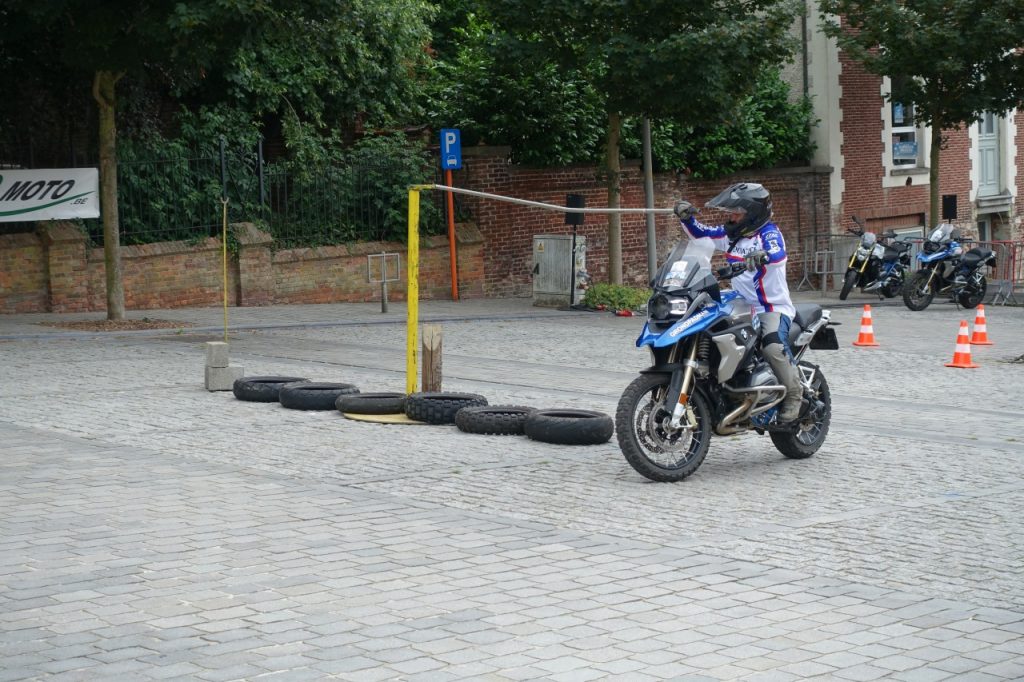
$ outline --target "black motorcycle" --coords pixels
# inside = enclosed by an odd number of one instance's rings
[[[905,285],[903,295],[906,306],[913,311],[920,311],[928,307],[936,294],[948,293],[953,301],[964,308],[974,308],[983,301],[988,286],[983,271],[984,266],[995,266],[996,261],[994,251],[977,246],[964,253],[961,244],[961,233],[951,224],[939,224],[923,244],[917,258],[921,266]]]
[[[858,224],[858,228],[848,228],[848,232],[861,238],[860,243],[851,256],[839,296],[840,300],[846,300],[851,290],[856,286],[863,292],[875,291],[880,298],[892,298],[899,294],[903,288],[907,272],[910,268],[910,243],[905,241],[897,241],[895,233],[891,231],[884,233],[880,242],[876,234],[866,230],[863,221],[855,216],[851,216],[852,220]]]

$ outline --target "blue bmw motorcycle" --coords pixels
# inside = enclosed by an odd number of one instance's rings
[[[831,408],[829,388],[821,368],[802,359],[808,349],[839,349],[828,311],[815,304],[798,304],[788,339],[800,371],[804,401],[797,421],[784,424],[776,423],[778,406],[787,394],[761,353],[756,315],[751,317],[749,305],[734,291],[720,291],[718,278],[729,279],[743,270],[742,262],[716,271],[710,266],[715,244],[709,239],[684,239],[677,244],[654,278],[652,295],[647,305],[648,319],[636,344],[650,349],[652,364],[625,389],[616,409],[616,429],[619,446],[631,467],[651,481],[678,482],[696,471],[706,457],[712,435],[728,435],[748,431],[769,434],[776,448],[788,458],[801,459],[812,456],[822,445],[829,429]]]
[[[987,284],[983,268],[987,266],[995,267],[996,261],[994,251],[977,246],[964,253],[959,230],[949,224],[940,224],[933,230],[917,255],[921,268],[909,278],[904,287],[903,297],[905,305],[912,311],[922,311],[930,305],[936,294],[947,294],[962,308],[974,308],[982,302],[987,291]]]

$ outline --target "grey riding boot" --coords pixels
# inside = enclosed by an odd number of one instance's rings
[[[792,422],[799,416],[802,401],[803,393],[799,370],[792,362],[789,355],[782,343],[779,332],[781,313],[762,313],[759,318],[761,324],[762,344],[762,353],[772,368],[779,383],[786,387],[786,395],[780,406],[778,417],[778,422]]]

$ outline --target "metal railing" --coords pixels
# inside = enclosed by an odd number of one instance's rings
[[[434,159],[410,157],[325,165],[317,168],[300,167],[293,162],[265,163],[261,146],[246,148],[221,143],[220,149],[162,158],[120,160],[118,164],[118,209],[121,243],[127,245],[169,241],[195,241],[220,234],[223,214],[222,196],[228,199],[228,222],[256,222],[273,234],[276,248],[329,245],[355,241],[405,241],[407,187],[411,184],[440,181],[441,174]],[[0,147],[0,163],[12,167],[62,167],[99,165],[80,158],[53,159],[49,164],[22,148]],[[425,236],[444,232],[443,196],[437,194],[422,205],[422,225]],[[93,245],[103,245],[103,227],[100,218],[81,221]],[[4,223],[5,231],[32,231],[35,223]]]

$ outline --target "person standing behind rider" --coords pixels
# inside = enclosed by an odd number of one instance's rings
[[[786,387],[786,395],[780,407],[778,422],[791,422],[798,418],[802,400],[802,384],[788,341],[789,332],[795,312],[786,277],[787,256],[783,237],[777,225],[772,222],[772,203],[769,191],[758,183],[737,183],[727,188],[707,203],[706,207],[720,209],[730,216],[724,225],[708,226],[696,220],[697,209],[689,202],[679,201],[673,210],[691,238],[712,238],[717,250],[724,251],[729,263],[746,262],[746,271],[732,278],[732,288],[749,303],[760,324],[762,351],[780,383]]]

